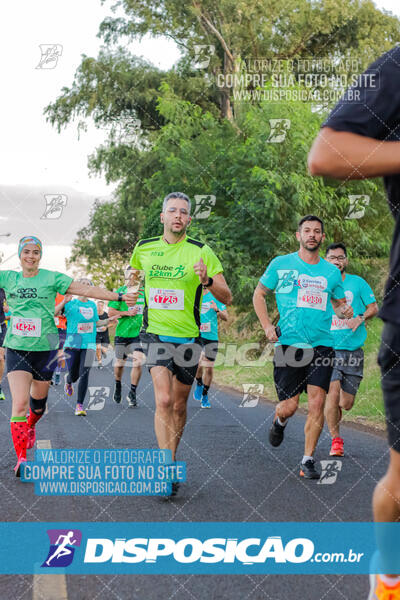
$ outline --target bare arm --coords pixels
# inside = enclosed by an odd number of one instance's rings
[[[373,302],[373,303],[368,304],[365,312],[364,313],[364,321],[366,321],[371,318],[375,317],[378,313],[379,312],[379,308],[377,302]]]
[[[221,302],[226,305],[232,305],[232,295],[230,290],[222,273],[218,273],[212,277],[213,281],[211,286],[207,288],[210,292],[211,291],[215,298]],[[207,271],[207,267],[202,258],[200,258],[200,261],[194,264],[193,268],[195,272],[198,276],[201,284],[204,285],[208,283],[209,277]]]
[[[228,311],[225,309],[226,310],[218,311],[217,315],[220,319],[224,321],[228,321]]]
[[[64,307],[64,304],[60,303],[55,307],[54,313],[54,317],[55,316],[59,315]]]
[[[66,294],[63,299],[55,308],[54,315],[56,316],[61,313],[62,310],[68,302],[72,299],[72,295],[68,294]]]
[[[212,292],[213,296],[222,303],[226,305],[232,305],[232,295],[230,290],[222,273],[217,273],[213,278],[213,284],[207,289]]]
[[[366,310],[362,315],[358,315],[349,321],[348,325],[354,333],[357,329],[361,324],[369,319],[375,317],[378,312],[378,304],[375,302],[368,304]]]
[[[120,311],[114,308],[110,307],[108,307],[108,313],[110,317],[117,316],[118,316],[118,318],[127,316],[131,316],[136,313],[132,312],[134,311]]]
[[[267,338],[270,342],[274,342],[279,341],[275,331],[275,328],[269,316],[267,307],[265,299],[267,292],[273,292],[271,290],[260,283],[258,283],[253,295],[253,305],[258,318]]]
[[[400,173],[400,142],[382,141],[349,132],[337,131],[329,127],[325,127],[320,130],[313,144],[308,157],[308,167],[312,176],[328,176],[340,179],[360,179]]]
[[[118,301],[118,293],[110,291],[106,289],[96,286],[90,286],[76,282],[72,282],[68,289],[66,293],[81,296],[102,300],[111,301]],[[138,297],[138,293],[129,293],[122,296],[122,300],[126,302],[128,306],[132,305],[133,306],[136,302]]]
[[[210,304],[212,309],[216,312],[217,318],[221,318],[221,320],[226,321],[228,321],[228,313],[226,309],[222,310],[220,310],[214,301],[211,301]]]
[[[114,322],[118,320],[119,316],[115,315],[114,316],[110,316],[109,318],[101,320],[99,319],[96,323],[96,327],[104,327],[108,326]]]

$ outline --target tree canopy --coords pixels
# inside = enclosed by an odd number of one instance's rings
[[[108,139],[89,159],[90,171],[104,174],[108,182],[119,183],[113,201],[94,204],[89,225],[77,234],[71,260],[84,261],[89,272],[102,283],[116,284],[115,265],[124,265],[139,237],[161,233],[159,218],[163,196],[172,191],[185,191],[195,202],[208,197],[215,201],[207,218],[193,218],[190,234],[210,243],[222,260],[238,307],[248,308],[254,286],[269,261],[276,255],[297,249],[294,233],[300,216],[315,212],[325,221],[328,241],[347,241],[356,271],[373,270],[374,260],[388,255],[392,224],[380,181],[336,182],[309,177],[306,165],[307,152],[333,99],[307,102],[285,97],[274,103],[257,93],[237,100],[234,94],[238,84],[251,92],[267,92],[285,86],[274,82],[273,64],[279,64],[292,79],[291,91],[310,91],[300,74],[306,60],[310,75],[325,73],[350,75],[356,63],[358,73],[397,41],[400,31],[400,20],[378,9],[368,0],[259,0],[255,2],[226,0],[216,3],[209,0],[177,3],[172,0],[121,0],[114,5],[124,12],[124,16],[106,18],[99,29],[104,45],[97,58],[83,56],[71,86],[62,88],[60,96],[44,110],[48,120],[60,131],[75,120],[82,129],[89,119],[108,132]],[[179,63],[166,72],[131,54],[122,44],[148,34],[173,38],[183,53]],[[361,212],[353,209],[351,197],[361,203]],[[264,74],[261,86],[253,76]],[[225,85],[230,74],[234,85]]]

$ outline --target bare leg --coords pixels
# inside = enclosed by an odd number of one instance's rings
[[[213,374],[213,362],[211,361],[207,361],[207,363],[203,365],[203,375],[202,379],[205,386],[210,387],[212,382]]]
[[[329,391],[326,400],[325,415],[328,427],[332,438],[339,437],[339,427],[341,412],[339,408],[340,398],[340,393],[341,389],[339,380],[335,380],[330,383]]]
[[[137,386],[140,380],[142,372],[142,365],[145,361],[145,355],[141,352],[137,352],[135,351],[133,355],[133,365],[131,371],[131,384]]]
[[[304,455],[309,456],[313,456],[320,435],[324,424],[324,406],[326,394],[325,390],[317,386],[311,385],[307,385],[308,401],[308,414],[304,430],[305,436],[305,446]]]
[[[191,385],[184,384],[177,380],[176,377],[173,377],[172,391],[173,399],[174,436],[172,440],[173,460],[175,460],[176,451],[180,442],[186,422],[187,416],[187,400],[191,389]]]
[[[199,363],[195,377],[196,379],[201,378],[202,378],[202,374],[203,370],[202,366]]]
[[[156,407],[154,421],[155,431],[158,444],[160,449],[173,449],[172,440],[175,428],[173,414],[172,389],[172,373],[166,367],[158,366],[154,366],[150,372],[152,377],[154,389]]]
[[[13,371],[7,374],[12,400],[12,417],[26,417],[29,406],[30,391],[32,380],[32,375],[26,371]]]
[[[400,453],[390,448],[390,461],[387,473],[379,482],[375,489],[373,497],[373,501],[374,521],[379,522],[394,522],[400,520]]]
[[[116,364],[114,368],[114,376],[116,381],[121,381],[124,367],[125,363],[125,361],[123,361],[119,359],[119,360],[116,361]]]
[[[1,387],[1,382],[4,374],[5,362],[5,352],[3,347],[0,347],[0,385]]]
[[[281,422],[282,422],[294,415],[298,407],[299,400],[300,394],[299,394],[289,399],[279,402],[276,408],[276,416],[280,418]]]

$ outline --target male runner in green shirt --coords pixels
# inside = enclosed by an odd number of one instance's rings
[[[164,226],[163,236],[138,241],[130,262],[132,268],[145,270],[145,297],[144,326],[145,334],[141,336],[143,348],[147,354],[147,363],[152,375],[156,401],[155,422],[155,432],[160,449],[171,449],[173,461],[185,425],[187,399],[196,373],[202,346],[195,342],[199,335],[200,317],[203,287],[208,288],[218,300],[229,306],[233,298],[222,273],[222,265],[211,249],[203,243],[188,237],[186,231],[191,221],[190,213],[191,203],[188,197],[180,192],[173,192],[164,199],[161,220]],[[172,494],[176,494],[178,485],[174,482]]]
[[[114,342],[115,350],[115,357],[116,361],[114,367],[115,383],[113,397],[114,401],[119,404],[121,401],[122,381],[122,375],[126,360],[129,356],[132,360],[131,379],[130,389],[127,398],[129,408],[137,407],[136,390],[140,380],[142,367],[142,361],[141,357],[143,355],[140,343],[139,334],[142,326],[144,305],[144,291],[140,289],[138,299],[136,305],[129,308],[125,302],[112,301],[108,303],[110,316],[119,316]],[[127,286],[123,285],[116,292],[127,293]]]

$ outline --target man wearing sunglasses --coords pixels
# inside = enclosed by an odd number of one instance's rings
[[[326,250],[326,260],[337,267],[341,273],[347,304],[352,306],[355,315],[350,319],[339,319],[332,310],[332,318],[331,331],[334,341],[335,361],[325,407],[325,414],[327,423],[332,439],[330,456],[344,456],[344,443],[339,428],[343,410],[350,410],[353,406],[356,394],[363,377],[364,355],[362,348],[367,336],[365,321],[375,316],[378,312],[378,308],[373,291],[367,282],[363,278],[346,272],[348,264],[347,250],[343,243],[332,243]]]

